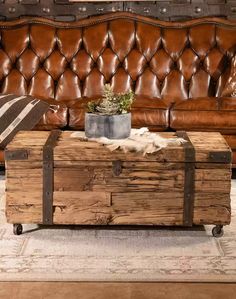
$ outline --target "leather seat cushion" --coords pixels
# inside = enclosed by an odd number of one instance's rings
[[[62,102],[57,102],[54,100],[44,100],[46,101],[51,105],[49,110],[45,113],[39,122],[34,129],[35,130],[45,130],[60,129],[66,127],[68,122],[68,109],[66,104]]]
[[[205,98],[199,98],[191,99],[177,103],[173,107],[170,112],[170,127],[175,130],[189,130],[218,131],[224,134],[236,134],[236,100],[233,98],[221,98],[207,97]]]
[[[162,131],[168,128],[168,117],[169,111],[168,107],[162,100],[158,98],[152,99],[145,97],[140,96],[136,96],[136,98],[132,106],[132,111],[131,109],[132,117],[132,127],[136,128],[148,126],[150,130],[157,131]],[[84,98],[80,99],[73,105],[69,108],[69,126],[74,129],[80,130],[84,130],[84,121],[85,117],[86,105],[89,101],[98,99],[97,97],[92,99]]]

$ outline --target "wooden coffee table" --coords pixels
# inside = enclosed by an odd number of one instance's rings
[[[217,225],[213,228],[213,235],[217,237],[223,235],[222,226],[230,223],[231,150],[220,133],[192,132],[177,132],[178,136],[183,136],[188,142],[183,145],[165,148],[155,153],[144,156],[136,153],[124,153],[121,149],[112,152],[103,145],[90,141],[83,141],[71,137],[72,132],[66,131],[37,131],[23,132],[17,134],[14,139],[8,146],[5,153],[6,163],[6,214],[8,222],[14,224],[14,234],[22,234],[22,223],[32,223],[50,225],[54,224],[103,225],[170,225],[187,226],[209,224]],[[167,132],[159,134],[167,138],[177,136],[174,132]]]

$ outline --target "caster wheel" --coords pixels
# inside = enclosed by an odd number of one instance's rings
[[[13,231],[14,235],[21,235],[23,231],[23,228],[21,224],[14,224],[13,227]]]
[[[222,237],[224,233],[223,228],[223,226],[221,225],[215,225],[217,226],[213,227],[212,231],[212,235],[216,238]]]

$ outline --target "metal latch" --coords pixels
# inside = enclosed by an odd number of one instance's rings
[[[122,170],[122,162],[119,160],[114,161],[112,163],[112,167],[113,173],[115,176],[119,176],[121,174]]]

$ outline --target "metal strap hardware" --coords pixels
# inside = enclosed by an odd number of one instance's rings
[[[27,160],[28,158],[28,154],[27,150],[21,149],[17,150],[5,150],[4,157],[5,155],[5,160]]]
[[[183,144],[184,149],[185,153],[185,172],[184,193],[184,200],[183,219],[183,225],[188,226],[192,226],[193,222],[194,199],[195,191],[195,151],[194,147],[189,138],[186,132],[182,131],[179,131],[176,133],[178,137],[184,138],[187,142]]]
[[[231,163],[232,161],[232,154],[230,150],[228,151],[213,152],[209,152],[209,162],[218,163]]]
[[[225,1],[221,0],[209,0],[211,1],[196,0],[192,1],[188,0],[164,0],[160,1],[146,0],[139,1],[127,0],[120,1],[114,0],[92,1],[81,1],[59,0],[15,0],[7,1],[1,0],[0,2],[1,20],[19,18],[23,16],[43,16],[53,20],[64,21],[72,21],[87,18],[93,15],[105,14],[105,12],[126,11],[135,13],[164,20],[187,20],[191,18],[211,16],[215,16],[235,19],[236,7],[234,0],[229,0]]]
[[[53,223],[53,201],[54,181],[54,165],[53,150],[55,146],[59,136],[60,136],[61,132],[60,130],[52,130],[49,135],[48,139],[43,147],[43,224],[48,225],[54,224]]]

